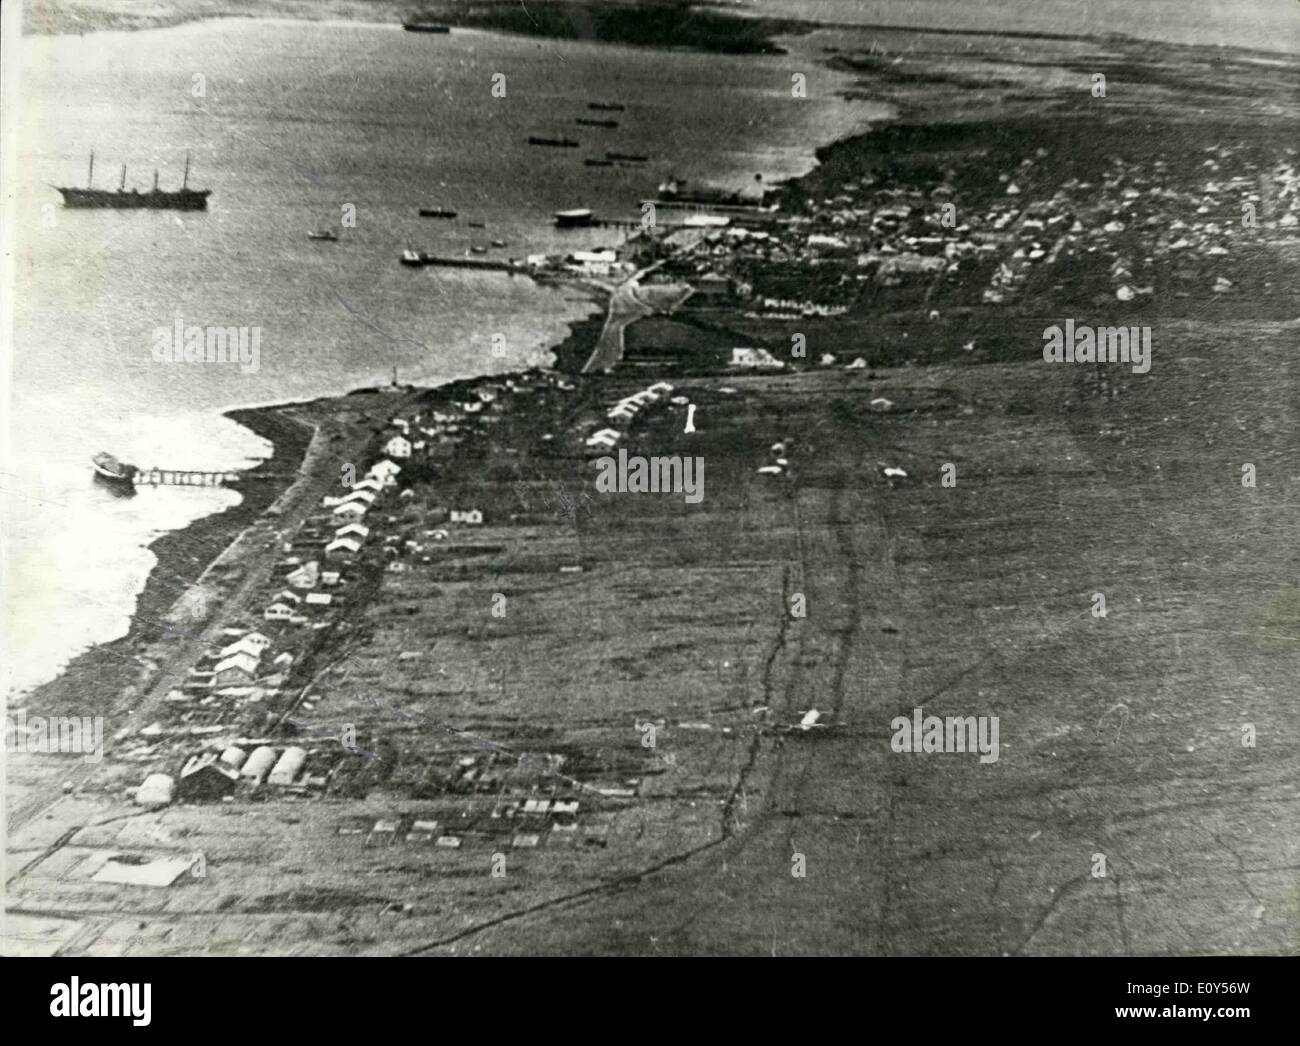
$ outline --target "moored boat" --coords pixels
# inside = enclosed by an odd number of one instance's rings
[[[590,209],[581,208],[554,212],[555,226],[562,228],[569,228],[590,226],[594,215]]]
[[[159,189],[158,174],[155,170],[153,189],[143,193],[136,189],[126,190],[126,167],[123,165],[119,189],[113,190],[92,188],[95,155],[91,152],[87,188],[53,187],[62,195],[65,207],[103,209],[170,209],[199,210],[206,209],[211,190],[195,190],[187,188],[190,159],[187,153],[182,187],[173,191]]]
[[[92,458],[96,478],[103,482],[118,486],[133,486],[135,474],[139,470],[134,466],[122,462],[112,455],[106,452],[98,452]]]

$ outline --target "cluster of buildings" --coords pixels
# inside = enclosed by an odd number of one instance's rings
[[[568,384],[553,376],[522,376],[479,382],[428,411],[392,417],[377,440],[376,458],[361,477],[342,483],[340,493],[323,496],[320,505],[283,544],[273,576],[252,597],[243,615],[219,631],[219,643],[210,648],[164,698],[164,713],[131,741],[137,761],[173,760],[178,772],[151,772],[135,795],[140,804],[154,808],[176,800],[208,800],[266,788],[303,794],[328,787],[333,770],[350,757],[332,733],[320,734],[329,744],[318,750],[272,740],[291,711],[310,713],[318,699],[304,694],[318,653],[327,653],[329,630],[357,609],[354,594],[367,572],[402,570],[410,558],[430,562],[433,544],[447,540],[449,527],[482,525],[484,512],[473,504],[417,504],[417,488],[430,495],[433,474],[441,460],[474,431],[495,421],[504,396],[532,394],[538,382]],[[439,529],[420,529],[432,521]]]
[[[908,302],[908,288],[916,288],[916,304],[1000,304],[1014,301],[1041,278],[1043,287],[1067,274],[1071,285],[1089,300],[1140,303],[1168,287],[1181,296],[1222,296],[1238,284],[1231,267],[1262,238],[1293,237],[1300,215],[1293,149],[1271,163],[1241,147],[1214,144],[1193,160],[1154,149],[1140,161],[1112,155],[1083,176],[1074,164],[1061,164],[1043,147],[997,171],[978,173],[978,183],[960,191],[956,171],[909,174],[907,183],[886,174],[844,180],[836,194],[806,201],[801,211],[771,218],[760,227],[712,230],[672,258],[663,271],[695,285],[694,308],[735,308],[752,318],[791,320],[840,316],[859,303],[878,302],[881,293],[897,292],[892,300]]]

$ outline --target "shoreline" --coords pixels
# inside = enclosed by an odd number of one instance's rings
[[[21,11],[23,36],[55,36],[117,31],[124,32],[170,28],[196,22],[243,18],[381,25],[401,29],[406,21],[433,20],[459,30],[659,49],[678,48],[704,53],[778,55],[786,52],[775,40],[777,36],[811,33],[823,25],[813,20],[734,15],[707,3],[676,0],[627,4],[611,8],[592,0],[555,0],[541,9],[545,25],[526,9],[506,1],[469,4],[430,0],[330,0],[308,6],[288,0],[242,2],[238,0],[174,0],[170,5],[142,5],[124,10],[121,3],[100,3],[90,0],[72,5],[44,0],[24,0]]]
[[[157,638],[168,612],[187,591],[174,580],[202,554],[207,554],[194,576],[196,580],[260,518],[267,507],[286,492],[294,482],[253,482],[240,487],[241,503],[199,519],[178,530],[161,535],[146,546],[157,558],[137,599],[126,634],[117,639],[93,645],[71,659],[55,677],[16,698],[25,707],[70,688],[74,696],[94,681],[102,686],[110,671],[115,684],[104,689],[120,693],[140,667],[130,650]],[[812,165],[807,172],[772,185],[784,204],[796,204],[812,191],[829,165],[858,152],[873,154],[889,134],[907,134],[920,125],[935,119],[933,98],[919,99],[908,96],[906,79],[893,84],[887,79],[873,82],[879,100],[893,107],[893,115],[874,122],[870,127],[818,145],[811,150]],[[373,386],[350,389],[308,401],[295,401],[226,409],[220,413],[272,443],[272,455],[247,474],[284,465],[288,456],[296,457],[295,470],[303,464],[309,440],[290,456],[271,432],[284,432],[290,411],[329,404],[335,410],[351,396],[378,391]],[[543,368],[578,379],[607,318],[602,296],[588,291],[599,310],[569,323],[569,334],[546,348],[553,360]],[[521,364],[519,368],[488,374],[451,378],[437,385],[407,386],[408,391],[424,394],[493,378],[518,377],[537,366]],[[846,62],[842,53],[830,52],[822,58],[827,67],[858,76],[854,84],[844,90],[849,99],[867,74],[880,70]],[[967,111],[956,110],[937,122],[952,129],[969,120],[977,124],[990,118],[979,100]],[[1034,121],[1034,115],[1007,112],[999,122]],[[1183,50],[1212,56],[1215,48],[1187,45]],[[897,33],[929,32],[898,27]],[[272,12],[263,17],[286,18],[283,12]],[[202,21],[211,16],[197,16],[184,21]],[[303,17],[291,20],[320,21],[324,19]],[[1245,58],[1250,49],[1234,48]]]
[[[64,664],[53,678],[6,699],[6,704],[53,713],[82,706],[86,694],[98,689],[116,696],[133,686],[143,667],[136,652],[161,638],[170,612],[201,577],[299,480],[308,476],[304,468],[312,440],[311,425],[294,414],[315,407],[337,412],[352,397],[375,393],[377,388],[364,386],[311,400],[226,409],[220,414],[271,443],[272,453],[251,469],[241,470],[240,503],[197,519],[179,529],[160,534],[145,547],[156,559],[136,600],[125,635],[91,645]],[[576,376],[598,337],[605,318],[604,310],[569,323],[570,333],[549,349],[555,360],[545,369]],[[517,377],[537,368],[522,364],[519,368],[487,375],[451,378],[437,385],[405,386],[405,391],[425,395],[502,377]],[[282,481],[259,481],[259,472],[294,472]],[[193,575],[188,585],[180,582],[187,571]],[[93,710],[102,715],[107,707]]]
[[[1083,55],[1056,56],[1065,73],[1030,91],[1032,60],[995,80],[978,54],[939,66],[880,62],[858,49],[859,89],[880,93],[901,115],[818,149],[812,171],[781,183],[789,220],[774,229],[780,247],[699,243],[664,260],[660,289],[717,276],[744,284],[635,323],[614,373],[576,379],[603,316],[581,319],[517,389],[504,373],[267,406],[248,421],[314,423],[317,432],[283,512],[254,518],[210,577],[233,590],[199,636],[159,634],[157,664],[181,676],[226,625],[259,622],[289,555],[317,556],[334,522],[323,499],[343,462],[372,463],[399,419],[427,435],[344,576],[338,603],[305,628],[268,628],[290,662],[257,706],[230,692],[167,706],[157,671],[144,694],[90,678],[83,696],[111,704],[124,743],[92,773],[45,758],[19,780],[11,896],[31,949],[70,954],[616,954],[675,953],[804,954],[1231,954],[1294,951],[1300,917],[1286,824],[1296,811],[1292,750],[1299,714],[1287,696],[1300,660],[1288,451],[1300,430],[1291,391],[1298,178],[1268,114],[1289,92],[1202,50],[1103,112],[1071,93]],[[174,773],[218,739],[308,749],[306,779],[143,811],[129,803],[146,771]],[[636,417],[614,422],[620,452],[708,459],[708,495],[695,505],[665,491],[601,489],[585,441],[618,404],[640,396]],[[1045,365],[1039,330],[1053,315],[1159,324],[1155,372]],[[1000,762],[898,752],[888,727],[924,706],[929,713],[988,714],[1004,725]],[[88,881],[96,851],[180,855],[198,845],[218,876],[160,891]],[[1200,214],[1207,160],[1262,187],[1260,241],[1209,252],[1209,225],[1236,218],[1235,199]],[[1121,255],[1155,259],[1132,280],[1156,291],[1128,305],[1110,263]],[[920,249],[937,237],[962,258],[941,280]],[[1097,850],[1111,857],[1114,881],[1073,890]],[[973,226],[929,235],[947,198]],[[338,750],[338,725],[349,724],[373,765]],[[1059,259],[1025,264],[1035,237],[1062,243]],[[1202,246],[1179,254],[1165,232],[1176,218]],[[747,344],[781,357],[778,369],[734,357]],[[810,858],[807,882],[791,884],[791,847]],[[483,874],[493,853],[510,854],[508,881]],[[1259,723],[1258,749],[1239,744],[1238,722]],[[1258,488],[1238,484],[1240,461],[1258,464]],[[1089,611],[1096,590],[1111,599],[1111,622]],[[456,403],[493,382],[494,401]],[[1133,55],[1104,66],[1119,83]]]
[[[290,415],[300,404],[288,403],[274,406],[228,409],[221,414],[271,443],[273,453],[250,469],[240,471],[242,477],[253,479],[239,486],[240,503],[197,519],[179,529],[161,534],[145,546],[156,559],[136,600],[125,635],[92,645],[69,660],[52,679],[6,699],[6,705],[43,708],[49,711],[77,707],[85,701],[84,695],[98,689],[117,694],[133,684],[143,667],[135,652],[158,638],[165,629],[168,612],[227,549],[296,481],[296,476],[282,483],[258,480],[259,472],[300,470],[311,436],[293,431],[304,426]],[[194,574],[188,584],[181,583],[186,573]]]

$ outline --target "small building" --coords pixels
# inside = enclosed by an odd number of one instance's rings
[[[174,782],[172,776],[162,773],[155,773],[147,776],[141,785],[137,788],[135,800],[138,805],[153,809],[167,806],[172,802],[174,795]]]
[[[176,789],[179,798],[192,801],[216,800],[233,793],[239,779],[239,771],[223,763],[214,751],[191,757],[182,770]]]
[[[274,749],[268,746],[260,746],[252,752],[239,770],[239,776],[243,779],[251,780],[256,785],[261,784],[276,764],[276,753]]]
[[[333,515],[341,517],[346,517],[352,519],[359,519],[366,514],[368,507],[366,504],[356,501],[351,501],[337,506],[333,511]]]
[[[372,506],[377,497],[376,492],[369,489],[354,489],[342,499],[342,504],[358,501],[368,506]]]
[[[482,524],[483,520],[482,512],[477,509],[465,510],[455,510],[453,509],[450,514],[450,522],[455,523],[462,523],[472,525],[478,525]]]
[[[350,523],[336,529],[335,534],[335,538],[342,538],[351,536],[359,540],[364,540],[370,532],[370,528],[362,524],[356,523]]]
[[[322,572],[321,578],[323,586],[332,587],[341,584],[341,572],[337,570],[327,570]]]
[[[241,748],[231,744],[220,753],[220,761],[227,766],[238,771],[247,758],[247,753]]]
[[[779,369],[785,366],[782,362],[771,355],[766,349],[758,348],[733,348],[730,363],[733,366],[752,368]]]
[[[293,587],[301,589],[310,589],[315,588],[319,581],[319,563],[315,561],[310,561],[290,573],[287,577],[289,584]]]
[[[213,671],[213,681],[216,688],[244,685],[253,682],[259,665],[259,658],[245,652],[239,652],[223,659],[216,664]]]
[[[307,755],[305,749],[295,746],[291,746],[285,750],[271,771],[268,780],[269,784],[277,786],[289,786],[293,784],[305,764]]]
[[[386,454],[391,458],[410,458],[412,451],[411,441],[404,436],[395,435],[386,442],[384,449]]]
[[[249,655],[255,659],[259,658],[269,643],[268,639],[264,645],[249,637],[244,637],[221,649],[219,657],[225,659],[241,653]]]
[[[362,547],[359,541],[350,537],[341,537],[329,543],[325,548],[326,559],[349,559],[355,556]],[[310,594],[307,601],[311,601]]]
[[[288,604],[277,602],[266,608],[263,615],[265,620],[272,621],[289,621],[294,615],[294,611]]]
[[[307,604],[315,606],[329,606],[333,601],[333,595],[326,593],[310,593],[306,599]]]

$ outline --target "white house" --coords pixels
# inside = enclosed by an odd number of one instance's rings
[[[283,602],[291,605],[301,603],[302,597],[291,590],[285,589],[278,593],[275,597],[275,601]]]
[[[291,607],[283,603],[277,602],[268,607],[264,613],[264,619],[271,621],[287,621],[293,616],[294,612]]]
[[[325,553],[328,558],[333,558],[353,556],[361,550],[361,543],[352,537],[343,537],[333,541],[326,546]],[[308,603],[313,600],[310,593],[307,598]]]
[[[340,571],[334,570],[327,570],[322,572],[321,578],[323,585],[331,587],[340,584],[341,580],[341,575]]]
[[[303,589],[310,589],[317,586],[319,574],[319,563],[313,560],[296,569],[287,575],[287,580],[292,587]]]
[[[368,506],[372,505],[378,496],[374,491],[367,489],[361,489],[352,491],[343,498],[341,503],[345,504],[356,501],[364,504]]]
[[[481,511],[476,509],[466,511],[452,510],[450,514],[450,522],[477,525],[483,523],[483,517]]]
[[[310,593],[307,598],[307,603],[314,605],[331,605],[333,598],[332,594],[325,593]]]
[[[356,501],[351,501],[336,507],[333,511],[334,516],[346,517],[358,519],[366,514],[368,506],[362,502]]]
[[[784,364],[772,356],[766,349],[758,348],[733,348],[730,362],[732,366],[737,366],[755,368],[782,368]]]
[[[213,670],[214,686],[221,687],[253,682],[259,663],[259,658],[245,652],[241,652],[232,655],[218,662]]]
[[[254,631],[244,635],[221,651],[223,657],[241,650],[246,650],[258,657],[271,645],[271,640],[262,633]]]
[[[412,451],[410,440],[403,436],[395,435],[385,444],[385,453],[393,458],[410,458]]]
[[[265,648],[246,637],[227,646],[220,651],[220,657],[225,660],[239,654],[245,654],[259,660]]]
[[[370,532],[370,528],[364,525],[357,523],[350,523],[335,530],[335,534],[336,538],[352,536],[360,540],[364,540]]]
[[[367,478],[376,478],[384,488],[396,485],[395,476],[401,471],[401,467],[387,459],[383,459],[370,468],[367,474]]]

